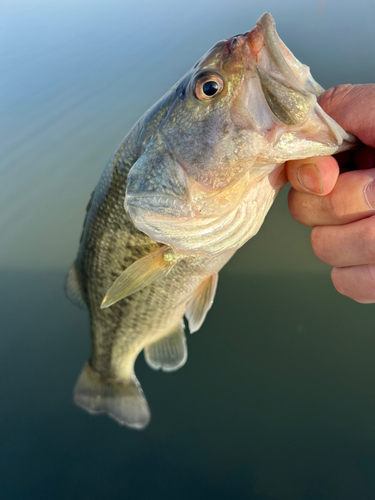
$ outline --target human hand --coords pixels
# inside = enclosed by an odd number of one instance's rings
[[[302,224],[313,227],[311,238],[314,253],[323,261],[333,266],[331,277],[335,287],[339,292],[360,303],[375,303],[375,103],[375,84],[367,85],[343,85],[329,89],[319,97],[320,106],[347,131],[359,138],[366,145],[357,151],[342,153],[334,157],[321,157],[287,162],[286,167],[287,176],[292,188],[289,193],[289,207],[291,215]]]

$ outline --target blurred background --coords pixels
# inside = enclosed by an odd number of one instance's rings
[[[248,0],[130,1],[123,0],[5,1],[0,1],[0,299],[0,478],[1,498],[10,499],[203,499],[309,500],[318,499],[375,499],[375,350],[374,305],[359,305],[336,293],[330,281],[330,268],[317,260],[310,247],[310,230],[296,224],[288,214],[285,188],[278,198],[258,235],[243,247],[221,273],[215,304],[201,330],[188,338],[189,356],[187,365],[173,375],[151,371],[140,356],[135,368],[151,407],[153,419],[146,431],[138,432],[121,427],[106,417],[91,417],[72,403],[72,387],[89,353],[88,315],[69,303],[64,294],[64,279],[76,255],[87,202],[109,157],[134,123],[217,41],[251,29],[265,9],[274,15],[280,37],[300,61],[310,66],[313,76],[325,88],[338,84],[375,82],[375,1],[345,2],[333,0],[275,0],[252,2]]]

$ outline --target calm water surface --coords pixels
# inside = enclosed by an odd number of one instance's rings
[[[375,499],[375,306],[358,305],[336,293],[329,279],[330,268],[317,260],[310,249],[309,230],[298,225],[288,215],[285,191],[279,196],[259,235],[240,250],[222,272],[216,302],[202,329],[189,339],[189,359],[184,369],[170,375],[151,371],[140,357],[135,368],[150,404],[154,420],[142,434],[121,427],[105,417],[90,417],[72,404],[72,388],[89,351],[88,317],[65,299],[63,288],[65,275],[75,257],[87,200],[112,152],[135,121],[189,69],[204,52],[218,40],[249,30],[266,9],[274,15],[280,36],[300,60],[309,65],[316,80],[326,88],[336,84],[375,82],[375,1],[360,0],[347,6],[337,1],[197,1],[80,1],[4,1],[0,3],[0,235],[1,358],[0,363],[0,486],[3,499],[183,499],[340,500]]]

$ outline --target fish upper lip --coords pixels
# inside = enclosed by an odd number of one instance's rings
[[[259,18],[256,24],[262,28],[265,45],[268,52],[271,57],[273,62],[282,75],[291,80],[295,80],[295,77],[281,52],[278,42],[278,35],[276,29],[276,25],[274,19],[270,13],[266,12]]]
[[[264,46],[272,63],[273,70],[269,76],[279,81],[278,74],[281,79],[280,83],[286,84],[297,91],[307,91],[318,96],[325,90],[311,78],[308,83],[308,89],[305,82],[301,82],[299,78],[293,70],[294,63],[301,64],[294,56],[285,45],[280,38],[276,29],[276,24],[273,17],[269,12],[265,12],[258,20],[255,28],[243,35],[247,38],[250,51],[252,56],[255,60],[256,69],[262,70],[261,66],[258,66],[258,55]]]

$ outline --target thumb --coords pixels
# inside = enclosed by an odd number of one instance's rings
[[[352,85],[348,84],[331,88],[326,91],[319,97],[318,101],[323,110],[328,114],[348,132],[359,138],[363,143],[375,149],[375,84],[370,84]]]

